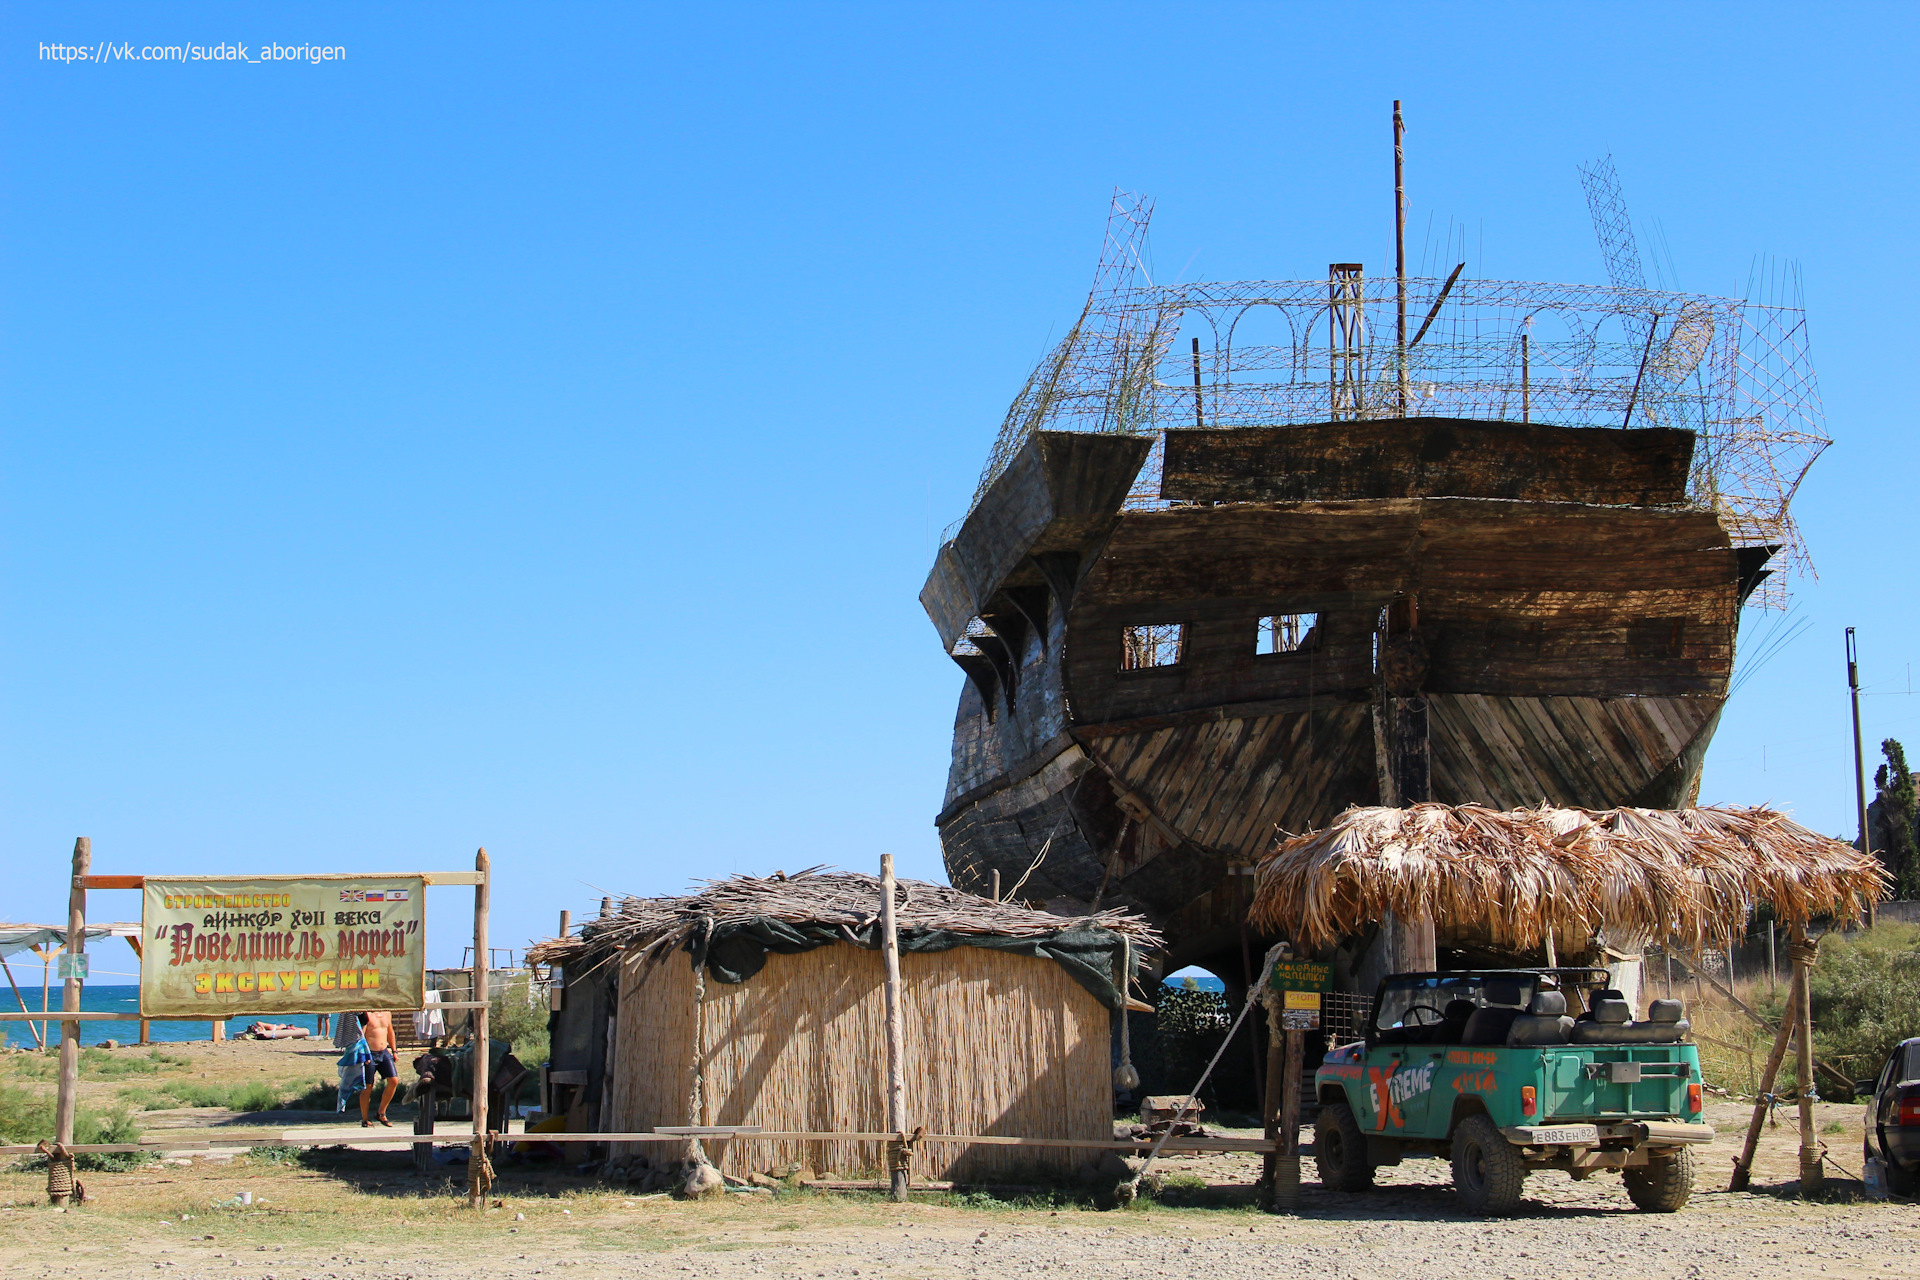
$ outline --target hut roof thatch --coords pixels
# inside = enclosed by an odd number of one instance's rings
[[[1494,945],[1527,950],[1542,944],[1550,927],[1559,935],[1670,938],[1697,950],[1707,940],[1729,945],[1757,903],[1767,902],[1789,926],[1828,916],[1850,924],[1884,891],[1884,873],[1875,859],[1765,808],[1705,807],[1680,810],[1539,808],[1501,812],[1479,806],[1428,804],[1406,808],[1350,808],[1325,830],[1285,839],[1259,864],[1251,922],[1308,948],[1326,947],[1390,913],[1474,931]]]
[[[546,940],[528,949],[529,964],[578,964],[582,957],[629,949],[664,955],[704,930],[710,933],[764,918],[792,925],[827,925],[851,934],[869,928],[880,916],[881,882],[876,876],[815,868],[788,875],[780,872],[770,877],[737,876],[704,882],[690,895],[670,898],[626,898],[616,903],[612,912],[585,923],[578,935]],[[996,901],[930,882],[897,879],[895,913],[897,928],[940,930],[955,934],[1036,939],[1074,928],[1106,930],[1129,940],[1137,954],[1160,948],[1161,937],[1143,918],[1115,909],[1077,918],[1055,915],[1011,901]]]

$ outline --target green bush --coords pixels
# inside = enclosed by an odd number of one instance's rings
[[[264,1144],[251,1147],[246,1154],[249,1162],[267,1164],[294,1164],[302,1162],[308,1151],[305,1147],[280,1144]]]
[[[1811,1007],[1816,1043],[1822,1058],[1853,1077],[1863,1077],[1875,1073],[1897,1042],[1920,1035],[1920,950],[1920,927],[1890,922],[1850,936],[1832,933],[1822,940],[1812,978]]]
[[[0,1140],[11,1145],[33,1143],[53,1136],[55,1099],[51,1093],[42,1094],[19,1086],[0,1086]]]
[[[0,1086],[0,1142],[25,1145],[52,1138],[55,1132],[55,1096],[50,1093],[39,1093],[17,1086]],[[74,1140],[77,1144],[138,1142],[141,1130],[124,1109],[103,1116],[83,1108],[75,1115]],[[99,1170],[131,1168],[152,1158],[151,1153],[83,1153],[76,1157],[78,1168]],[[44,1158],[34,1156],[25,1167],[44,1166]]]

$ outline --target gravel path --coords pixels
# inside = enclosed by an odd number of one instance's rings
[[[1561,1174],[1534,1175],[1522,1213],[1501,1221],[1461,1215],[1443,1162],[1418,1160],[1380,1171],[1378,1188],[1355,1196],[1324,1192],[1308,1159],[1299,1216],[1268,1216],[1244,1207],[1255,1160],[1241,1155],[1171,1160],[1168,1173],[1196,1175],[1212,1189],[1179,1193],[1216,1206],[1112,1212],[975,1207],[929,1202],[895,1206],[869,1199],[731,1195],[720,1203],[685,1204],[602,1191],[564,1196],[506,1189],[505,1207],[472,1219],[445,1197],[383,1199],[313,1171],[196,1170],[170,1203],[196,1203],[244,1184],[273,1189],[281,1218],[241,1220],[197,1209],[193,1221],[158,1222],[131,1203],[150,1174],[104,1177],[100,1210],[61,1215],[21,1197],[0,1214],[0,1267],[13,1280],[60,1280],[107,1275],[230,1280],[583,1280],[631,1273],[703,1280],[885,1280],[897,1277],[1009,1279],[1304,1276],[1319,1280],[1529,1280],[1543,1276],[1640,1280],[1920,1276],[1920,1205],[1865,1203],[1837,1178],[1832,1200],[1804,1203],[1793,1195],[1794,1137],[1789,1124],[1768,1132],[1752,1194],[1722,1192],[1740,1108],[1715,1107],[1723,1140],[1707,1150],[1693,1203],[1676,1215],[1633,1211],[1616,1175],[1578,1183]],[[1858,1138],[1848,1129],[1825,1136],[1835,1158],[1845,1159]],[[1858,1121],[1858,1109],[1823,1108],[1822,1122]]]

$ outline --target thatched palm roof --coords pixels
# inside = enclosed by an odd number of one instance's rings
[[[778,873],[770,877],[739,876],[704,882],[690,895],[670,898],[627,898],[615,904],[612,912],[585,923],[579,934],[539,942],[526,953],[529,964],[577,964],[583,956],[630,949],[663,955],[703,930],[709,933],[761,918],[793,925],[828,925],[850,934],[872,925],[880,917],[880,879],[870,875],[813,868],[790,875]],[[898,929],[935,929],[960,934],[1016,938],[1048,936],[1072,928],[1100,928],[1129,939],[1136,954],[1160,948],[1161,937],[1143,918],[1115,909],[1077,918],[1055,915],[1010,901],[996,901],[926,881],[896,880],[895,918]]]
[[[1493,945],[1527,950],[1542,945],[1550,926],[1557,935],[1671,938],[1696,949],[1708,940],[1728,945],[1756,904],[1769,902],[1780,920],[1790,925],[1828,916],[1847,923],[1859,919],[1868,902],[1884,895],[1884,873],[1875,859],[1765,808],[1704,807],[1673,811],[1623,808],[1603,811],[1545,808],[1501,812],[1474,805],[1419,804],[1408,808],[1350,808],[1325,830],[1283,840],[1259,865],[1251,922],[1307,948],[1326,947],[1390,913],[1476,933]]]

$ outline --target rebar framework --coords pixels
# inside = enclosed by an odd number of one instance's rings
[[[1778,569],[1809,570],[1789,509],[1793,493],[1828,441],[1801,308],[1629,287],[1410,277],[1406,285],[1414,314],[1429,318],[1404,349],[1396,339],[1399,298],[1394,278],[1366,279],[1357,264],[1334,264],[1324,279],[1155,285],[1142,265],[1152,200],[1117,191],[1094,284],[1076,325],[1031,373],[1006,415],[975,497],[975,503],[1035,430],[1072,430],[1162,437],[1168,426],[1251,427],[1416,415],[1543,422],[1558,425],[1689,429],[1697,436],[1689,501],[1717,512],[1735,545],[1776,545]],[[1131,506],[1160,506],[1159,440],[1128,502]],[[1782,606],[1787,572],[1765,580],[1750,603]],[[1195,379],[1175,341],[1183,333],[1201,340],[1201,377]]]

